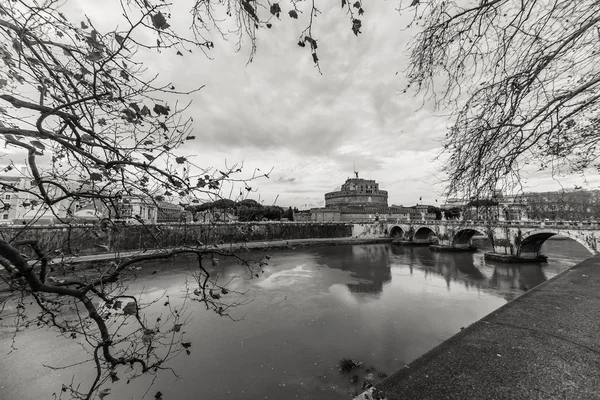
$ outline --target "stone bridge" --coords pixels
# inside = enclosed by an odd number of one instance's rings
[[[538,221],[443,221],[411,221],[383,222],[388,225],[386,231],[389,236],[415,243],[437,243],[443,246],[454,248],[469,247],[472,238],[476,235],[486,236],[492,246],[495,253],[503,253],[518,257],[526,257],[532,255],[537,257],[544,242],[553,235],[560,235],[570,238],[578,242],[595,255],[599,254],[600,223],[592,222],[572,222],[554,221],[550,222]]]

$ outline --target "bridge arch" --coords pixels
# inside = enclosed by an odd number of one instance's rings
[[[435,231],[429,227],[427,226],[420,226],[415,229],[414,237],[413,235],[413,240],[423,240],[430,239],[433,237],[431,236],[437,237],[437,235]]]
[[[596,250],[584,239],[567,231],[561,231],[557,232],[552,230],[535,230],[537,231],[528,232],[524,234],[519,246],[519,254],[524,253],[533,253],[538,254],[544,242],[552,236],[558,235],[566,237],[577,242],[587,249],[592,254],[598,254],[598,251]]]
[[[406,232],[405,232],[403,228],[397,225],[394,225],[389,228],[389,233],[390,237],[404,237]]]
[[[465,228],[457,231],[454,235],[452,239],[452,243],[456,245],[465,245],[469,243],[473,236],[478,235],[482,235],[487,237],[485,233],[478,229],[469,228]]]

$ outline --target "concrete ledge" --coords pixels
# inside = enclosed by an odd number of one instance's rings
[[[585,261],[533,289],[468,327],[378,384],[376,388],[386,400],[430,399],[600,399],[600,255]],[[373,398],[373,393],[363,398]]]
[[[216,248],[225,250],[238,252],[248,250],[264,250],[288,248],[293,249],[299,247],[340,245],[353,244],[367,244],[388,243],[392,242],[390,238],[357,238],[348,237],[344,238],[328,238],[306,239],[297,239],[270,241],[263,241],[239,243],[229,243],[217,245]],[[77,256],[67,256],[63,258],[56,258],[50,261],[50,264],[65,263],[80,263],[98,261],[104,261],[120,259],[142,255],[147,255],[164,252],[175,248],[164,248],[166,249],[138,250],[125,251],[117,253],[108,251],[103,253]]]

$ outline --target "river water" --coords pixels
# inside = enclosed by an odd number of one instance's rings
[[[256,399],[350,399],[365,378],[379,381],[378,373],[390,374],[472,323],[528,290],[591,255],[581,246],[572,240],[548,240],[541,251],[550,257],[548,264],[534,265],[504,264],[485,262],[482,254],[432,253],[425,247],[404,247],[386,244],[332,246],[273,251],[268,265],[258,279],[235,279],[231,285],[239,291],[250,290],[242,297],[249,303],[232,310],[233,321],[205,311],[198,305],[192,309],[192,320],[185,326],[186,336],[192,343],[191,354],[180,356],[169,363],[180,377],[162,371],[144,398],[153,399],[157,391],[162,392],[164,400],[205,399],[225,400]],[[15,343],[16,351],[10,352],[10,336],[5,328],[0,335],[0,399],[48,399],[75,375],[84,381],[91,375],[92,365],[84,365],[65,370],[50,370],[42,364],[59,366],[83,359],[82,351],[73,343],[43,329],[17,335]],[[142,275],[131,288],[151,295],[167,292],[173,302],[181,301],[185,288],[184,282],[188,271],[187,265],[174,265],[153,275]],[[104,400],[140,398],[151,383],[148,376],[125,384],[125,379],[110,385],[112,393]],[[363,362],[365,366],[347,375],[340,374],[336,363],[344,357]],[[224,278],[241,273],[239,265],[222,263]],[[359,383],[350,383],[350,374],[359,374]]]

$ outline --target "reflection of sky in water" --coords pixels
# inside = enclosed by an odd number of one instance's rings
[[[182,377],[178,380],[168,373],[161,373],[149,397],[159,389],[166,399],[321,399],[325,400],[346,399],[355,387],[335,370],[337,361],[344,357],[356,359],[389,374],[506,302],[586,256],[569,241],[555,241],[544,252],[551,256],[549,264],[520,266],[486,263],[481,254],[432,253],[425,247],[405,247],[385,245],[336,246],[275,252],[259,278],[243,279],[244,268],[224,260],[221,264],[223,280],[238,275],[231,285],[240,291],[250,290],[241,299],[250,303],[235,310],[233,316],[242,320],[235,322],[207,313],[197,302],[188,309],[193,320],[183,328],[192,344],[192,355],[179,357],[170,364]],[[21,335],[17,341],[19,351],[4,356],[0,368],[0,398],[47,398],[49,393],[60,389],[61,382],[69,380],[73,371],[48,371],[41,363],[59,365],[82,358],[73,341],[55,340],[55,334],[37,331]],[[189,275],[189,265],[181,264],[161,268],[156,275],[141,275],[132,285],[132,290],[143,291],[146,298],[167,294],[174,304],[182,301],[186,288],[185,279],[194,284]],[[149,378],[125,385],[125,378],[112,386],[115,399],[126,399],[136,395]],[[4,334],[0,338],[0,352],[8,353],[8,337]],[[156,317],[163,311],[160,304],[151,308],[148,318]],[[80,367],[76,371],[82,376],[89,371]]]
[[[291,269],[275,272],[272,273],[258,283],[257,286],[267,289],[272,289],[276,287],[287,286],[298,284],[305,284],[306,280],[314,278],[316,274],[315,271],[306,270],[306,264],[300,264]]]

